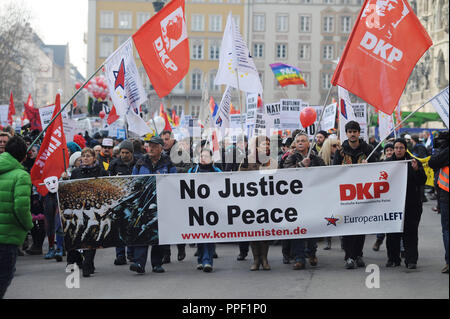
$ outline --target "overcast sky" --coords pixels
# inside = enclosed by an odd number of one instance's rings
[[[87,31],[88,11],[88,0],[13,0],[15,2],[21,2],[31,10],[32,18],[31,23],[33,28],[41,38],[45,44],[52,45],[63,45],[69,43],[71,63],[75,65],[83,76],[86,76],[86,64],[87,48],[84,42],[84,35]],[[0,4],[9,3],[11,0],[0,0]]]

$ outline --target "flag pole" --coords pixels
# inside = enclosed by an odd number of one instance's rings
[[[75,93],[66,103],[50,122],[48,124],[40,133],[36,138],[30,145],[27,150],[28,153],[31,149],[41,137],[45,132],[48,128],[54,121],[62,112],[72,101],[81,91],[94,76],[103,68],[103,63],[83,84]]]
[[[316,129],[313,137],[311,146],[309,149],[308,153],[307,158],[309,158],[313,147],[314,147],[315,143],[315,138],[319,130],[320,126],[324,113],[325,108],[329,98],[331,91],[334,86],[332,84],[329,89],[325,100],[323,106],[319,120],[318,125]]]
[[[242,95],[240,89],[239,82],[239,78],[238,69],[236,68],[235,70],[237,79],[237,83],[238,95],[240,106],[240,117],[242,134],[243,136],[245,135],[243,117],[243,110]]]
[[[369,158],[373,155],[376,150],[390,135],[408,119],[414,114],[435,98],[435,95],[434,97],[428,100],[424,103],[418,108],[414,111],[412,112],[399,123],[395,126],[393,130],[381,141],[378,144],[369,155],[366,160],[368,161]]]

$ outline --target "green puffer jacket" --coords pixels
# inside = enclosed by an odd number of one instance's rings
[[[0,244],[9,244],[19,246],[23,244],[27,232],[33,227],[30,210],[31,178],[22,165],[12,156],[9,153],[5,152],[0,155]]]

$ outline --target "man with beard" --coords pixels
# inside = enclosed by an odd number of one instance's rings
[[[320,130],[316,135],[316,142],[314,145],[312,150],[317,154],[319,154],[320,151],[323,145],[323,144],[328,137],[328,133],[326,131]]]
[[[350,121],[345,126],[345,131],[348,139],[343,142],[341,150],[336,151],[333,162],[333,165],[339,165],[360,164],[370,162],[376,162],[377,160],[373,155],[367,162],[367,159],[374,147],[370,145],[360,138],[360,131],[361,131],[359,123],[355,121]],[[348,236],[343,236],[343,245],[345,253],[345,267],[348,269],[353,269],[357,267],[364,267],[365,265],[363,258],[363,250],[365,239],[365,235],[352,235]]]
[[[99,162],[101,167],[106,171],[108,171],[109,166],[111,162],[113,159],[113,151],[114,143],[112,139],[110,138],[104,138],[102,142],[102,150],[98,156],[97,158]]]

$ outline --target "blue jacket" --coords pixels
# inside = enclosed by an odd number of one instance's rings
[[[138,160],[132,171],[132,175],[160,174],[164,174],[177,173],[176,167],[174,165],[171,161],[169,157],[161,153],[161,158],[154,166],[149,156],[147,154],[142,158]]]

